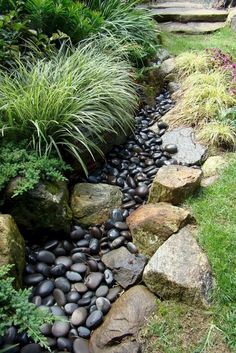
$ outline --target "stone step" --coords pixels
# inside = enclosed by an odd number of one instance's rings
[[[222,22],[227,19],[228,13],[226,10],[204,9],[192,9],[178,8],[174,8],[162,9],[152,8],[151,11],[155,19],[159,22],[164,22],[173,21],[186,23],[189,22]]]
[[[178,2],[179,1],[174,2],[168,1],[169,2],[158,3],[160,2],[156,3],[156,2],[149,5],[150,10],[151,9],[160,8],[160,9],[165,8],[191,8],[191,9],[195,8],[202,9],[206,7],[207,7],[200,3],[182,2],[184,1]]]
[[[160,30],[168,32],[177,33],[195,34],[199,34],[210,33],[218,30],[224,27],[227,24],[224,22],[190,22],[186,23],[176,22],[168,22],[164,23],[161,23],[159,26]]]
[[[209,0],[188,0],[188,3],[193,4],[201,4],[203,7],[212,5],[213,1]],[[180,3],[184,1],[185,0],[166,0],[168,1],[164,0],[152,0],[154,1],[149,1],[148,5],[154,5],[162,3],[163,4],[168,2],[175,3]]]

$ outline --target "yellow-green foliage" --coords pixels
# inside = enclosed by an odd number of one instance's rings
[[[229,93],[229,83],[225,74],[219,71],[213,71],[208,73],[199,73],[199,72],[192,74],[185,79],[183,83],[183,98],[181,106],[181,119],[186,123],[196,125],[204,123],[218,116],[222,110],[231,107],[235,104],[235,97]]]
[[[236,130],[225,122],[214,121],[204,126],[200,131],[198,135],[200,139],[216,147],[228,147],[234,149],[235,149],[236,145]]]
[[[210,69],[213,65],[211,61],[209,59],[208,55],[205,51],[199,52],[189,51],[191,52],[185,52],[181,54],[176,57],[176,68],[177,74],[180,78],[189,76],[191,74],[197,72],[205,72]]]

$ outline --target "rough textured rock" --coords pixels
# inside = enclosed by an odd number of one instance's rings
[[[200,164],[205,159],[207,148],[196,141],[195,136],[194,130],[191,128],[176,128],[171,131],[169,131],[162,136],[163,142],[163,146],[170,144],[176,144],[178,148],[178,152],[173,156],[179,163],[185,163],[189,165],[193,165]]]
[[[213,279],[211,269],[206,256],[198,244],[192,233],[194,233],[189,225],[172,236],[161,246],[150,260],[144,270],[143,279],[148,288],[161,297],[165,299],[173,299],[183,301],[190,304],[209,305],[210,303],[213,287]]]
[[[170,81],[174,79],[175,63],[175,62],[174,58],[171,58],[164,60],[160,66],[159,70],[159,74],[161,78],[167,81]]]
[[[24,240],[18,229],[16,224],[14,220],[11,215],[5,214],[1,214],[0,217],[0,265],[4,265],[13,264],[16,266],[12,269],[12,273],[16,279],[16,285],[20,286],[22,282],[22,273],[24,269],[25,263],[25,247]]]
[[[161,30],[169,32],[179,33],[196,34],[201,34],[214,32],[226,26],[225,22],[190,22],[186,23],[176,22],[167,22],[159,25]]]
[[[145,256],[139,254],[137,255],[132,254],[124,247],[120,247],[120,248],[112,251],[104,255],[102,258],[103,263],[113,272],[114,278],[123,288],[127,288],[137,283],[142,277],[143,270],[147,262],[147,260]]]
[[[181,87],[180,83],[173,81],[172,81],[168,83],[167,87],[168,91],[172,94],[180,89]]]
[[[228,159],[220,155],[217,156],[212,156],[207,159],[203,165],[202,168],[204,178],[211,177],[217,175],[222,168],[224,168],[228,163]]]
[[[113,305],[104,322],[93,334],[90,340],[90,347],[91,353],[140,353],[140,346],[135,340],[136,335],[141,327],[143,326],[148,318],[156,309],[156,297],[144,286],[139,285],[133,287],[124,293]]]
[[[164,83],[160,74],[159,69],[160,71],[159,65],[153,65],[147,67],[143,69],[142,77],[140,78],[138,83],[140,84],[141,88],[141,97],[144,102],[152,106],[155,105],[155,99],[157,95],[161,92],[164,86]]]
[[[83,226],[87,226],[96,224],[100,224],[104,222],[108,219],[110,209],[113,208],[120,207],[122,203],[122,193],[119,187],[105,184],[98,184],[80,183],[75,185],[71,198],[71,207],[73,214],[73,218]]]
[[[68,233],[71,225],[72,215],[68,202],[69,200],[69,196],[66,182],[59,182],[55,183],[49,182],[41,182],[32,190],[23,195],[12,198],[12,197],[17,180],[13,180],[9,185],[7,191],[7,196],[6,209],[13,217],[19,227],[33,234],[39,233],[40,235],[45,230],[48,232],[63,232]]]
[[[129,226],[131,233],[133,237],[133,241],[137,246],[141,253],[147,256],[152,256],[156,251],[172,234],[177,232],[187,224],[194,220],[188,210],[186,210],[163,202],[156,204],[147,204],[140,207],[129,216],[126,221]]]
[[[236,8],[231,8],[229,12],[228,19],[227,17],[227,22],[228,22],[232,29],[232,30],[236,32]]]
[[[172,203],[173,205],[177,205],[184,201],[188,196],[192,195],[195,190],[199,187],[201,181],[202,173],[201,169],[174,165],[164,166],[160,168],[155,177],[150,190],[149,196],[148,203],[155,203],[163,201]]]

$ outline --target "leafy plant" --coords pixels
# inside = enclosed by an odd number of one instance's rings
[[[61,156],[61,152],[66,150],[76,158],[86,171],[86,165],[82,155],[84,149],[92,155],[95,150],[101,152],[97,146],[97,141],[103,141],[104,134],[112,131],[116,133],[132,125],[134,110],[137,104],[136,87],[131,78],[130,67],[127,62],[121,61],[117,50],[112,54],[101,53],[96,47],[89,45],[79,47],[73,52],[60,53],[50,60],[37,60],[36,62],[18,63],[10,75],[4,71],[0,71],[0,130],[5,140],[26,139],[30,147],[37,151],[40,156],[49,156],[54,150]]]
[[[236,146],[236,130],[231,125],[226,122],[223,122],[213,121],[203,126],[198,135],[198,137],[207,143],[213,146],[217,147],[221,147],[228,148],[234,150]]]
[[[75,44],[81,40],[87,38],[90,34],[98,31],[103,22],[103,18],[99,12],[90,9],[78,1],[66,0],[26,0],[25,9],[31,21],[33,28],[50,36],[59,31],[67,34]]]
[[[142,65],[146,60],[155,56],[159,46],[158,33],[155,21],[153,20],[150,12],[136,7],[139,1],[135,0],[120,1],[120,0],[86,0],[84,1],[91,9],[100,11],[105,20],[100,29],[100,36],[111,36],[117,39],[120,43],[120,45],[124,46],[128,54],[131,61],[138,65]]]
[[[34,304],[27,301],[31,291],[30,289],[24,289],[16,290],[13,286],[14,277],[9,277],[9,272],[12,266],[8,265],[9,266],[1,266],[0,269],[0,336],[4,336],[4,335],[9,327],[13,326],[17,327],[18,333],[26,332],[29,337],[34,341],[38,343],[42,346],[48,349],[47,340],[42,334],[40,330],[41,326],[45,323],[53,323],[55,317],[47,311],[41,310],[37,308]]]
[[[188,51],[190,52],[185,52],[177,56],[175,60],[175,63],[177,74],[179,78],[183,78],[188,76],[191,74],[200,73],[204,73],[207,71],[209,71],[210,67],[214,67],[212,66],[214,65],[210,64],[208,56],[206,52],[200,52]]]
[[[40,156],[35,152],[27,149],[22,146],[24,145],[20,143],[20,147],[10,142],[9,144],[1,146],[0,153],[0,166],[1,170],[0,179],[0,190],[2,190],[9,182],[12,178],[19,177],[13,197],[19,195],[33,188],[39,181],[44,179],[48,180],[57,181],[64,180],[65,178],[62,173],[71,168],[64,163],[64,162],[56,158],[49,158],[45,156]]]

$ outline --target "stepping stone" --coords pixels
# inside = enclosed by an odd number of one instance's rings
[[[91,337],[89,347],[91,353],[140,353],[140,345],[135,339],[137,334],[148,318],[156,309],[156,298],[145,286],[137,285],[127,291],[113,304],[107,316],[105,316],[104,322],[99,328],[95,330]]]
[[[186,23],[176,22],[169,22],[165,23],[161,23],[159,26],[162,31],[179,33],[194,34],[209,33],[214,32],[224,27],[225,27],[226,23],[224,22],[215,22],[217,23],[211,22],[190,22]]]
[[[123,195],[119,187],[105,184],[78,183],[76,184],[72,193],[71,202],[71,207],[73,214],[73,218],[82,226],[87,226],[100,224],[106,221],[109,217],[110,209],[118,208],[121,206],[122,202]]]
[[[226,20],[228,15],[228,11],[224,10],[206,9],[195,9],[175,8],[171,8],[167,9],[152,9],[151,12],[153,15],[154,19],[155,19],[159,22],[166,22],[170,21],[187,22],[222,22]]]
[[[141,206],[130,215],[126,220],[126,221],[129,226],[133,239],[133,241],[137,246],[141,253],[147,256],[152,256],[161,245],[173,234],[179,231],[183,227],[192,221],[193,221],[193,218],[188,210],[183,209],[164,202],[161,202],[157,204],[148,204]]]
[[[170,144],[175,144],[178,148],[178,152],[172,156],[179,163],[184,163],[188,165],[199,165],[203,161],[207,151],[207,148],[196,141],[195,136],[194,130],[191,128],[176,128],[167,132],[162,136],[163,142],[163,146]]]
[[[121,285],[125,289],[139,282],[142,277],[143,270],[147,262],[147,258],[144,256],[139,254],[137,255],[132,254],[124,247],[120,247],[120,248],[109,252],[102,257],[102,261],[105,265],[107,267],[112,270],[112,272],[117,283]]]
[[[155,177],[152,184],[149,195],[148,203],[168,202],[174,205],[181,204],[184,200],[195,192],[200,185],[201,180],[202,176],[202,171],[198,168],[192,168],[183,166],[171,165],[169,166],[164,166],[160,168]]]
[[[202,9],[204,8],[203,4],[199,3],[187,2],[182,2],[172,1],[174,2],[169,1],[168,2],[158,3],[160,2],[150,4],[149,7],[151,9],[160,8],[191,8],[191,9],[195,8]]]
[[[208,260],[205,254],[199,246],[193,234],[191,227],[187,226],[169,238],[156,252],[150,260],[144,270],[143,279],[148,288],[163,299],[171,299],[185,302],[189,304],[201,305],[206,306],[210,305],[214,284],[212,273]]]

